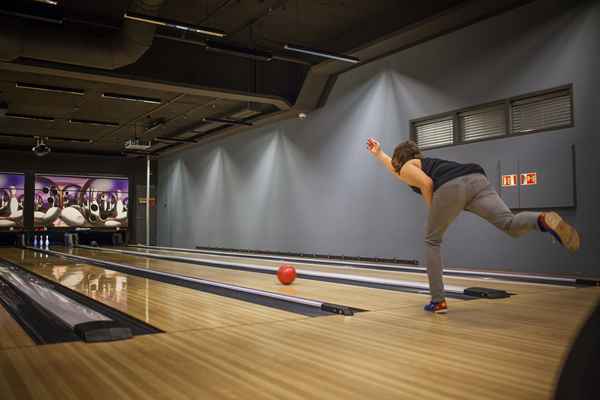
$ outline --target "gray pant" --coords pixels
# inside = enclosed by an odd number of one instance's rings
[[[444,184],[434,192],[432,204],[427,221],[425,241],[425,264],[427,269],[432,300],[436,302],[444,299],[444,287],[442,277],[441,245],[443,236],[449,226],[462,210],[469,211],[483,218],[512,237],[518,237],[539,228],[537,222],[540,213],[534,212],[524,212],[514,215],[502,200],[483,174],[471,174],[454,179]]]

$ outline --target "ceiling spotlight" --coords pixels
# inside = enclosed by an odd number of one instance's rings
[[[306,119],[307,118],[307,114],[303,112],[301,112],[298,114],[298,118],[302,120]]]
[[[50,153],[51,151],[50,147],[44,143],[44,139],[41,137],[36,137],[36,144],[32,149],[35,155],[41,157],[46,155]]]

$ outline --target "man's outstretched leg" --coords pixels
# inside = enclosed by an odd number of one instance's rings
[[[560,243],[571,252],[577,251],[581,243],[577,231],[567,223],[555,212],[522,212],[514,215],[488,181],[484,175],[473,175],[468,177],[471,186],[477,193],[467,205],[465,209],[478,215],[509,235],[513,237],[518,237],[535,230],[550,233]]]

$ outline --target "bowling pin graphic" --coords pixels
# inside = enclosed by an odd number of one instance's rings
[[[59,207],[53,206],[48,209],[44,214],[42,218],[42,220],[45,226],[48,226],[53,224],[56,219],[60,216],[61,209]]]
[[[19,206],[17,196],[17,191],[15,186],[11,186],[10,189],[10,199],[9,203],[10,207],[10,217],[12,218],[16,218],[18,213],[18,208]]]
[[[73,226],[77,227],[84,226],[86,221],[84,215],[80,206],[70,206],[61,210],[60,217],[63,222],[69,226]]]
[[[122,194],[120,190],[119,189],[116,193],[117,202],[116,203],[116,217],[111,219],[122,222],[126,220],[127,218],[127,210],[125,206],[122,198]]]
[[[4,195],[0,195],[0,208],[2,209],[8,206],[8,216],[0,218],[0,228],[9,228],[11,231],[16,224],[17,226],[17,221],[22,215],[22,211],[18,211],[18,200],[16,196],[16,188],[12,185],[9,190],[10,190],[10,195],[6,199]]]
[[[127,209],[125,208],[125,204],[123,204],[123,199],[121,195],[121,191],[117,189],[117,203],[115,206],[117,213],[116,217],[111,218],[104,223],[105,226],[113,228],[120,227],[127,218]]]
[[[34,235],[33,246],[33,247],[37,247],[38,245],[37,235]]]
[[[100,207],[97,201],[95,192],[94,190],[90,190],[90,199],[89,208],[90,214],[91,214],[89,218],[91,223],[96,224],[100,222],[101,222],[100,209]]]
[[[101,196],[101,210],[105,212],[109,211],[109,205],[107,201],[107,197],[106,193],[102,193]]]
[[[48,249],[49,247],[49,235],[46,235],[45,244],[45,248]]]

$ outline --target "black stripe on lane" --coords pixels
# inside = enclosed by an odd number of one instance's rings
[[[317,258],[338,261],[366,262],[394,264],[403,264],[418,265],[420,261],[412,259],[386,258],[353,257],[352,256],[334,255],[314,254],[300,253],[259,250],[222,248],[197,246],[195,248],[199,250],[219,252],[230,252],[246,254],[245,253],[279,257]]]

